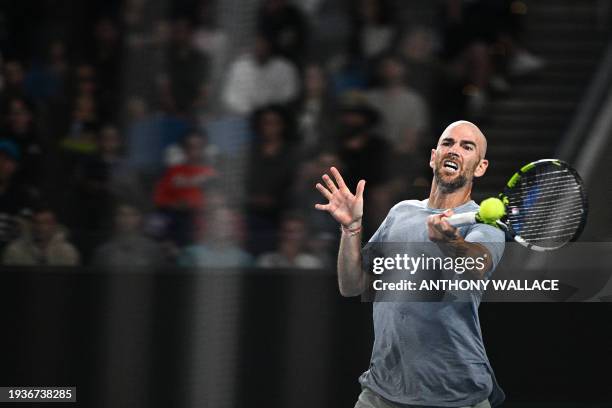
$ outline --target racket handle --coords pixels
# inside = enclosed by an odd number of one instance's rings
[[[477,212],[468,212],[453,215],[450,217],[444,219],[454,227],[460,227],[477,223],[476,216]]]

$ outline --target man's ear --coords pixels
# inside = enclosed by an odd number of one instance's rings
[[[430,160],[429,164],[432,169],[435,167],[435,155],[436,149],[432,149],[431,151]]]
[[[476,177],[480,177],[484,175],[488,167],[488,160],[486,159],[482,159],[479,163],[474,173],[475,178]]]

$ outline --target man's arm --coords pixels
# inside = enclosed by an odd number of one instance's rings
[[[326,174],[322,177],[326,187],[317,182],[316,187],[327,200],[329,200],[328,204],[315,204],[316,209],[329,212],[335,220],[340,222],[342,233],[337,262],[339,290],[343,296],[357,296],[365,291],[367,280],[365,273],[362,269],[361,248],[361,222],[363,214],[363,194],[366,180],[359,181],[355,195],[351,193],[337,169],[333,167],[330,169],[336,183]]]
[[[338,255],[337,269],[338,271],[338,280],[340,293],[344,296],[356,296],[362,294],[365,290],[367,281],[365,273],[362,270],[361,245],[361,220],[358,223],[351,225],[347,228],[341,227],[342,232]]]

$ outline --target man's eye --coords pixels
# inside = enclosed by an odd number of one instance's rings
[[[469,151],[475,150],[474,149],[474,147],[470,145],[468,145],[464,146],[465,149]]]

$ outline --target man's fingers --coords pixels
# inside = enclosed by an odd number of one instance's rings
[[[334,183],[331,179],[327,174],[323,174],[322,178],[332,194],[336,192],[338,189]]]
[[[440,233],[448,236],[452,236],[456,235],[456,228],[451,225],[445,220],[447,213],[433,215],[429,217],[427,222],[429,227]]]
[[[331,200],[333,196],[331,192],[325,188],[322,184],[318,183],[316,185],[317,190],[326,198],[326,199]]]
[[[356,192],[356,197],[359,198],[363,198],[363,196],[365,185],[366,184],[365,180],[360,180],[357,185]]]
[[[315,209],[324,211],[328,211],[330,207],[330,205],[328,204],[322,205],[324,204],[315,204]]]
[[[346,188],[346,185],[342,177],[339,172],[335,167],[331,167],[330,170],[335,180],[338,185],[338,188],[341,189]]]

